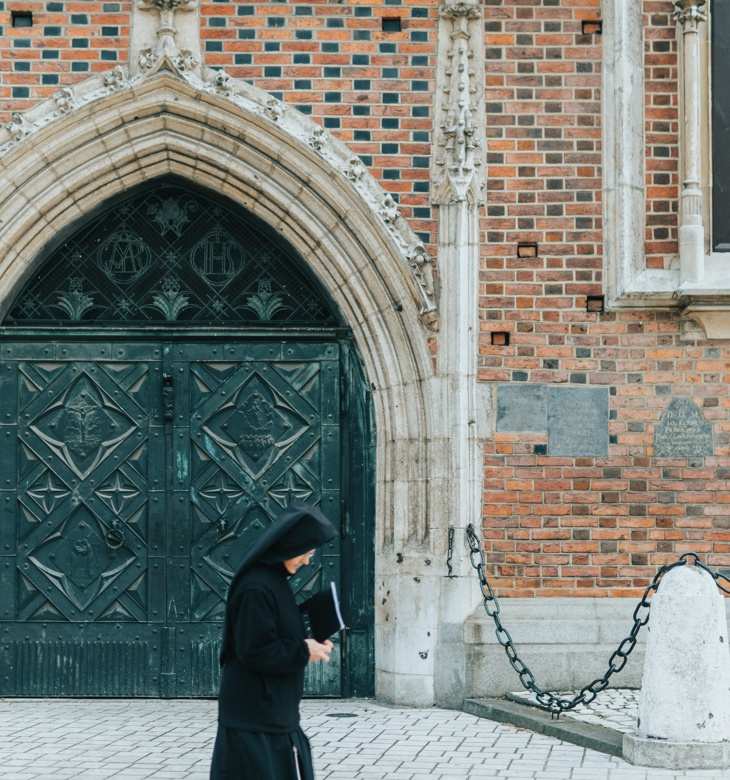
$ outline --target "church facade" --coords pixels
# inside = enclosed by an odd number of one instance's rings
[[[404,704],[459,706],[465,697],[520,688],[481,604],[464,532],[472,524],[483,541],[490,582],[503,601],[503,620],[545,686],[581,686],[603,671],[613,646],[627,633],[635,603],[658,566],[692,549],[715,567],[730,566],[729,409],[730,272],[726,260],[727,90],[717,72],[730,19],[720,3],[701,0],[425,0],[277,1],[153,0],[106,2],[0,1],[0,433],[0,648],[3,695],[215,696],[222,603],[237,557],[290,501],[314,501],[341,531],[293,585],[300,595],[334,580],[340,587],[350,628],[330,665],[306,678],[311,696],[370,696]],[[625,682],[638,682],[639,662],[622,671]]]

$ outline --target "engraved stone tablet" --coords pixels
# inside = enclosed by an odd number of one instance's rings
[[[545,432],[547,421],[545,391],[545,385],[507,384],[500,384],[497,390],[497,418],[496,431],[501,432]]]
[[[674,398],[662,415],[654,433],[654,453],[656,457],[701,457],[713,455],[713,444],[712,425],[704,417],[701,411],[690,398]]]
[[[603,457],[607,456],[609,439],[608,432],[608,388],[550,387],[547,394],[548,430],[548,455],[557,456],[579,457],[586,456]]]

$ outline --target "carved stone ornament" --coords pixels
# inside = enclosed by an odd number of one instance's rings
[[[433,266],[432,261],[423,244],[419,243],[409,248],[406,256],[411,270],[416,278],[429,296],[434,296]]]
[[[32,127],[21,113],[17,112],[12,112],[10,121],[5,126],[5,128],[15,142],[19,141],[25,136],[31,132]]]
[[[437,103],[435,117],[435,152],[432,170],[434,203],[440,204],[467,200],[471,203],[480,203],[483,199],[484,177],[484,137],[485,129],[482,87],[483,81],[483,56],[481,38],[481,8],[476,0],[443,3],[440,9],[439,36],[440,40],[437,79]]]
[[[103,81],[105,86],[111,91],[121,89],[128,84],[127,76],[124,70],[121,66],[117,66],[103,76]]]
[[[356,156],[352,156],[348,162],[348,165],[345,171],[346,177],[351,181],[356,182],[363,178],[366,171],[365,166],[360,157]]]
[[[65,113],[71,110],[75,104],[74,94],[72,89],[67,87],[62,87],[59,91],[54,94],[53,98],[59,112]]]
[[[177,42],[178,32],[176,13],[190,11],[197,7],[197,0],[137,0],[136,12],[148,12],[158,15],[157,23],[154,32],[156,39],[154,43],[139,50],[137,61],[140,71],[148,73],[154,72],[164,67],[179,72],[194,70],[199,64],[198,58],[188,49],[180,49]]]
[[[215,71],[210,83],[217,94],[228,97],[232,94],[233,88],[232,80],[229,74],[222,69]]]
[[[278,122],[284,114],[284,107],[281,102],[275,98],[271,97],[266,101],[263,112],[272,122]]]
[[[308,140],[309,146],[314,150],[321,153],[324,148],[327,138],[326,130],[320,127],[316,127]]]
[[[675,9],[673,15],[676,21],[686,27],[691,27],[696,28],[701,22],[706,21],[707,16],[705,6],[707,0],[674,0]]]
[[[396,202],[390,194],[385,194],[385,195],[381,202],[379,212],[380,216],[386,223],[394,225],[400,218],[400,213]]]
[[[193,52],[187,49],[182,49],[174,60],[174,64],[179,72],[189,72],[194,70],[199,66],[199,61],[195,56]]]

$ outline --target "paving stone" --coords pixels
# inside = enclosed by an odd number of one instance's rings
[[[564,743],[554,739],[466,714],[434,708],[425,710],[399,709],[364,700],[340,701],[306,700],[302,706],[303,726],[312,741],[318,780],[482,780],[500,778],[519,780],[675,780],[679,778],[721,778],[703,771],[677,773],[633,768],[619,759]],[[207,780],[217,712],[215,701],[152,701],[0,700],[0,774],[3,780],[148,780]],[[632,718],[629,710],[636,696],[614,693],[574,716],[611,719],[614,728]],[[352,712],[356,718],[327,717],[335,712]]]

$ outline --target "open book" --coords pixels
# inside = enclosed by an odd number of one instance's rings
[[[321,591],[308,599],[300,605],[300,609],[307,613],[312,632],[312,637],[319,642],[323,642],[338,632],[346,629],[342,614],[335,584],[331,581],[330,588]]]

